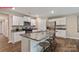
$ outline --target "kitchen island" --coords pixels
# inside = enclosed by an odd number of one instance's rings
[[[22,38],[21,46],[22,50],[22,52],[40,52],[42,48],[39,44],[39,43],[44,41],[50,37],[48,36],[50,36],[48,32],[44,31],[45,32],[35,32],[23,34],[21,34]]]

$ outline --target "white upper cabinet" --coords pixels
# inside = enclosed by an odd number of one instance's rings
[[[31,23],[32,27],[34,25],[36,25],[36,20],[35,19],[31,19]]]
[[[11,25],[18,25],[18,17],[17,16],[13,16],[13,22],[12,20],[13,24]]]
[[[23,17],[19,17],[19,22],[18,20],[19,24],[19,25],[23,25],[24,21],[24,18]]]
[[[66,25],[66,17],[61,18],[59,19],[60,21],[60,25]]]
[[[25,17],[27,16],[23,17],[24,19],[24,21],[31,22],[31,18],[29,17]]]
[[[56,21],[56,25],[66,25],[66,17],[61,17],[63,18],[58,18],[50,20],[51,21]]]
[[[13,16],[13,24],[11,25],[23,25],[24,19],[23,17],[17,16]]]

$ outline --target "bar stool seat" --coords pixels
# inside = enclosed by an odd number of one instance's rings
[[[45,52],[46,50],[46,48],[48,48],[50,44],[47,42],[40,42],[39,45],[43,48],[42,51]]]
[[[55,40],[52,39],[54,38],[50,38],[45,41],[48,41],[50,43],[50,47],[49,45],[50,51],[53,51],[51,52],[55,51],[57,44]]]

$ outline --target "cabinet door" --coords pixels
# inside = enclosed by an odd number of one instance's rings
[[[56,24],[59,25],[66,25],[66,17],[62,17],[64,18],[58,18],[54,20],[56,20]]]
[[[32,26],[37,24],[35,22],[37,21],[35,19],[31,19],[31,24]]]
[[[17,16],[13,16],[13,24],[11,25],[18,25],[18,17]]]
[[[60,25],[66,25],[66,17],[62,18],[60,20]]]
[[[23,25],[24,21],[23,17],[19,17],[19,22],[18,20],[19,24],[19,25]]]
[[[61,24],[61,20],[57,19],[59,20],[56,20],[56,25],[60,25]]]
[[[20,32],[13,33],[13,37],[14,43],[19,41],[22,40],[20,34],[24,34],[26,32],[24,31]]]
[[[56,35],[57,37],[61,37],[66,38],[66,30],[57,30]]]

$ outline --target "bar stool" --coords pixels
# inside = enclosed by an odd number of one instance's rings
[[[43,49],[40,51],[44,52],[48,52],[46,50],[49,46],[50,44],[47,42],[40,42],[39,44]]]
[[[52,39],[54,38],[50,38],[45,41],[48,41],[50,45],[49,46],[49,50],[50,52],[54,52],[56,48],[57,44],[55,40]]]

